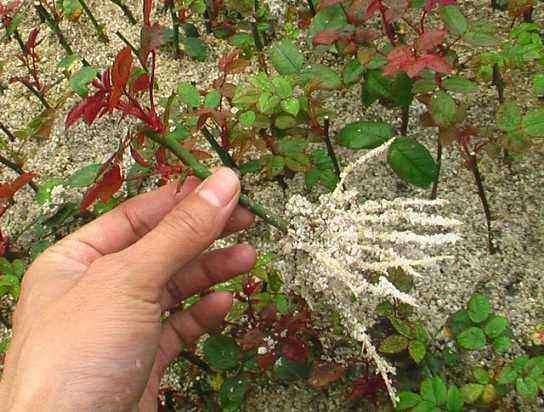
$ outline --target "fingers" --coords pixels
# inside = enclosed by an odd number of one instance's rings
[[[236,207],[240,191],[240,183],[238,177],[230,168],[220,168],[211,176],[204,181],[190,194],[174,207],[158,225],[133,245],[119,253],[116,258],[124,262],[132,284],[134,287],[155,288],[158,292],[178,270],[208,248],[224,229],[227,221]]]
[[[189,176],[179,191],[177,183],[171,183],[151,192],[140,195],[125,202],[118,207],[85,226],[59,243],[56,247],[62,247],[64,254],[69,253],[69,257],[87,266],[96,259],[104,255],[121,251],[134,243],[154,228],[174,207],[200,184],[200,180],[193,176]],[[223,234],[225,236],[248,227],[252,224],[254,217],[248,210],[242,207],[237,207],[228,221]],[[74,241],[78,243],[77,247],[73,246]]]
[[[214,285],[225,281],[241,273],[248,272],[254,265],[256,258],[256,251],[252,246],[245,244],[239,244],[227,248],[215,250],[207,253],[199,257],[190,263],[168,281],[161,302],[163,310],[171,308],[175,306],[185,299],[197,293],[204,291]]]
[[[159,343],[159,350],[157,357],[155,366],[160,377],[166,368],[179,354],[183,347],[190,347],[196,342],[198,338],[204,334],[216,331],[223,323],[225,317],[229,311],[232,305],[232,294],[225,292],[215,292],[204,297],[188,309],[184,311],[177,312],[170,316],[164,324]]]

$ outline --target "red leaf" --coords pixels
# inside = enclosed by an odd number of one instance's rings
[[[164,28],[157,23],[152,26],[148,25],[142,27],[140,38],[141,47],[140,48],[140,58],[143,62],[147,62],[147,58],[151,52],[158,49],[163,44],[164,40]]]
[[[369,376],[362,376],[354,381],[353,383],[351,392],[349,396],[349,400],[355,400],[364,397],[368,398],[376,395],[378,391],[386,388],[385,384],[381,376],[367,377]]]
[[[239,73],[245,70],[249,63],[247,59],[240,58],[241,49],[235,49],[220,58],[218,64],[219,69],[226,74],[230,74]]]
[[[345,368],[340,365],[332,363],[323,363],[315,366],[312,371],[311,375],[309,379],[309,384],[313,387],[317,389],[321,389],[326,387],[330,384],[338,380],[343,376],[345,372]]]
[[[301,362],[305,360],[308,356],[309,350],[305,342],[297,337],[293,336],[288,336],[285,340],[282,346],[282,354],[288,359],[295,362]]]
[[[418,60],[424,62],[426,68],[428,68],[438,73],[442,73],[446,74],[451,73],[452,69],[450,65],[443,56],[432,54],[428,54],[423,56]]]
[[[36,28],[32,30],[29,35],[25,46],[27,50],[28,51],[29,51],[36,47],[37,43],[37,37],[39,33],[39,28]]]
[[[150,80],[148,75],[144,73],[140,75],[137,79],[135,79],[131,87],[132,94],[133,93],[138,93],[146,90],[149,88],[149,84]]]
[[[144,25],[149,26],[150,26],[150,17],[153,6],[153,0],[144,0],[143,9],[143,17]]]
[[[318,33],[313,37],[312,42],[314,46],[321,45],[330,45],[337,41],[341,36],[341,32],[336,29],[327,29]]]
[[[119,91],[123,91],[129,79],[132,67],[133,61],[132,53],[131,49],[127,46],[120,51],[117,55],[111,69],[111,77],[114,88],[118,89]]]
[[[427,13],[429,12],[437,6],[439,5],[443,6],[456,4],[456,0],[427,0],[424,9]]]
[[[366,19],[370,19],[376,13],[381,11],[381,10],[384,6],[382,5],[381,0],[372,0],[368,6],[366,10],[365,17]]]
[[[114,194],[121,188],[123,179],[121,173],[120,165],[114,164],[102,177],[97,183],[88,189],[84,195],[80,207],[81,211],[87,210],[95,201],[99,199],[103,202],[109,201]]]
[[[265,336],[263,332],[259,329],[250,329],[239,341],[240,347],[241,345],[242,350],[246,351],[254,349],[261,345]]]
[[[269,352],[265,354],[257,356],[257,362],[259,366],[262,370],[265,370],[271,367],[274,363],[276,359],[276,356],[274,352]]]
[[[12,198],[18,190],[19,190],[32,180],[36,175],[33,173],[27,173],[22,174],[15,179],[11,182],[0,184],[0,199],[4,199],[8,200]]]
[[[420,52],[426,52],[432,50],[443,42],[447,34],[447,30],[431,30],[423,33],[419,38],[416,43],[416,49]]]
[[[148,167],[150,166],[148,161],[133,147],[131,145],[130,150],[130,152],[132,157],[137,163],[143,167]]]
[[[408,67],[409,67],[415,63],[415,57],[412,52],[408,46],[398,46],[391,51],[387,56],[388,64],[383,70],[384,74],[388,76],[393,75],[400,71],[406,71]]]
[[[15,14],[21,6],[22,2],[21,0],[16,0],[11,2],[6,4],[7,5],[0,4],[0,18],[8,17],[8,14],[13,13]]]

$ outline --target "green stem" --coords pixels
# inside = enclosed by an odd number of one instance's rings
[[[179,60],[181,53],[180,54],[179,42],[179,21],[178,17],[176,13],[174,1],[171,1],[169,7],[171,16],[173,32],[173,38],[175,55]]]
[[[133,25],[137,24],[137,21],[131,11],[125,3],[121,0],[111,0],[111,2],[117,5],[122,11],[129,21],[131,25]]]
[[[99,38],[103,43],[107,44],[109,43],[109,39],[105,33],[101,24],[99,24],[97,20],[92,13],[91,9],[87,5],[85,0],[78,0],[81,5],[85,13],[86,13],[95,29]]]
[[[68,55],[72,55],[75,54],[73,50],[60,29],[57,23],[49,13],[42,5],[38,3],[34,3],[34,6],[39,16],[53,31],[59,40],[60,43]]]
[[[330,157],[334,167],[335,173],[339,182],[341,179],[341,171],[332,143],[330,139],[330,121],[329,117],[325,117],[324,122],[324,138],[329,156]]]
[[[238,166],[228,151],[223,148],[217,141],[211,132],[204,126],[202,129],[202,131],[206,139],[213,149],[218,155],[224,165],[233,169],[238,170]]]
[[[198,178],[204,180],[212,174],[209,169],[205,166],[189,151],[179,144],[175,137],[169,135],[163,136],[151,131],[147,131],[146,135],[158,144],[167,148],[179,159],[189,167]],[[275,227],[284,233],[287,233],[287,222],[280,217],[274,215],[268,211],[262,206],[251,199],[246,195],[242,193],[239,199],[239,203],[244,206],[253,213],[261,218],[267,223]]]

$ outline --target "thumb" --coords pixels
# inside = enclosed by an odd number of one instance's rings
[[[209,247],[219,236],[237,204],[240,191],[240,182],[235,172],[228,168],[221,168],[205,180],[189,195],[174,208],[166,216],[155,228],[134,244],[118,254],[115,258],[123,261],[130,283],[146,287],[163,287],[171,276]]]

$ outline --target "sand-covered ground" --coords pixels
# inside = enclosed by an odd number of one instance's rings
[[[493,231],[500,252],[490,255],[486,247],[486,231],[483,213],[471,174],[463,166],[455,148],[445,148],[438,196],[449,202],[440,212],[463,222],[460,232],[462,240],[447,250],[453,259],[417,282],[416,293],[420,304],[419,313],[433,330],[437,330],[451,313],[463,306],[474,291],[485,292],[491,297],[495,310],[510,318],[516,341],[514,352],[529,344],[529,336],[536,324],[544,322],[544,151],[541,143],[507,166],[503,161],[486,158],[480,164],[493,214]],[[126,130],[122,122],[110,118],[98,121],[91,127],[81,124],[67,131],[63,127],[66,110],[79,100],[74,97],[59,111],[50,138],[14,144],[26,160],[24,168],[39,173],[40,179],[67,176],[84,165],[106,159]],[[95,41],[95,31],[84,18],[80,24],[64,23],[62,27],[77,52],[92,64],[102,68],[110,64],[123,43],[112,34],[118,29],[135,44],[140,36],[138,27],[130,26],[119,10],[110,1],[89,1],[99,20],[106,24],[111,42],[108,46]],[[216,58],[226,46],[209,37],[212,45],[209,60],[201,63],[185,59],[177,61],[161,53],[157,64],[158,96],[165,96],[181,81],[195,81],[203,90],[217,77]],[[255,410],[262,410],[265,397],[269,410],[336,410],[334,396],[310,395],[295,386],[287,390],[276,388],[280,396],[253,393],[250,403]],[[429,192],[401,185],[383,161],[376,161],[366,172],[358,184],[362,195],[372,199],[412,196],[429,197]],[[0,120],[14,130],[21,128],[40,110],[39,102],[20,85],[12,85],[0,98]],[[334,128],[358,119],[393,119],[394,114],[377,105],[364,110],[359,103],[358,89],[331,95],[329,101],[339,116],[334,120]],[[16,203],[1,220],[2,230],[14,237],[41,212],[31,191],[26,187],[15,197]],[[248,188],[262,202],[281,213],[287,197],[298,192],[305,192],[301,178],[291,180],[285,192],[274,183],[257,186],[249,181]],[[466,100],[470,119],[481,125],[491,122],[498,104],[495,90],[488,84],[481,84],[479,93]],[[43,42],[38,49],[41,59],[40,67],[47,80],[58,80],[62,75],[57,65],[64,54],[56,39],[44,25],[42,30]],[[242,236],[255,243],[261,251],[277,249],[277,235],[261,224]],[[529,78],[513,77],[514,86],[507,87],[507,97],[527,106],[538,105],[529,90]],[[0,77],[4,82],[20,70],[13,56],[17,53],[15,42],[0,46],[0,60],[5,64]],[[491,12],[487,1],[459,1],[469,19],[488,18]],[[410,134],[429,147],[434,147],[436,130],[419,128],[414,120],[410,126]],[[38,22],[30,12],[21,30],[25,33]],[[356,154],[338,149],[344,163]],[[25,247],[32,240],[24,235],[19,238],[18,246]],[[126,1],[134,11],[139,10],[138,1]],[[51,95],[58,95],[66,85],[64,81]],[[3,180],[11,174],[3,169],[0,176]],[[414,104],[412,111],[415,117],[421,108]],[[543,18],[541,5],[535,18]],[[508,22],[505,18],[502,27],[507,27]]]

